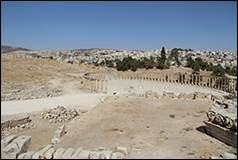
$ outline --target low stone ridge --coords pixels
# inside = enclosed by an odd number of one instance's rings
[[[5,136],[9,134],[11,133],[9,132],[16,132],[20,130],[25,129],[34,128],[35,126],[35,125],[30,118],[30,114],[26,113],[21,113],[16,115],[4,117],[4,115],[1,120],[1,136]]]
[[[79,116],[79,113],[74,109],[66,109],[65,107],[61,106],[57,106],[57,107],[41,113],[41,118],[44,119],[48,119],[50,123],[59,123],[68,121],[76,117],[77,116]]]
[[[196,92],[190,93],[181,93],[178,95],[174,94],[176,93],[170,92],[165,92],[165,90],[161,96],[159,93],[152,91],[148,91],[146,92],[142,96],[144,96],[146,98],[154,98],[158,99],[166,97],[170,98],[183,99],[206,99],[215,101],[216,100],[220,99],[222,97],[218,97],[207,93]],[[135,96],[141,96],[141,95],[134,94],[130,94],[130,95]]]
[[[30,118],[30,114],[26,113],[22,114],[20,114],[12,116],[8,116],[7,118],[3,117],[1,120],[1,130],[5,129],[6,128],[11,128],[16,126],[20,124],[24,124],[29,122],[31,121]]]
[[[127,148],[123,147],[117,147],[113,149],[106,149],[102,147],[90,150],[85,150],[81,147],[80,147],[76,149],[72,148],[60,148],[56,149],[55,150],[54,145],[50,144],[44,147],[37,151],[27,151],[27,147],[31,140],[31,136],[17,136],[13,135],[7,137],[2,140],[1,139],[2,149],[1,154],[1,158],[10,159],[63,159],[123,159],[127,157],[128,153]]]
[[[12,90],[7,90],[9,91],[2,92],[1,96],[1,100],[4,101],[20,100],[35,99],[51,97],[54,97],[62,95],[62,90],[54,88],[53,88],[46,86],[40,86],[42,87],[28,88],[24,88]]]

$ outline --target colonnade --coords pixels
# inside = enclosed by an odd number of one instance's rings
[[[207,75],[194,74],[184,73],[179,72],[177,73],[136,73],[124,74],[125,73],[114,75],[110,78],[121,80],[142,80],[158,82],[173,83],[175,83],[185,85],[193,85],[212,88],[224,91],[233,93],[236,92],[236,83],[237,83],[236,79],[226,78],[228,77],[219,77]],[[106,92],[109,79],[106,79],[105,77],[101,77],[97,79],[96,78],[92,78],[90,79],[91,83],[92,84],[90,89],[91,91],[102,92]]]

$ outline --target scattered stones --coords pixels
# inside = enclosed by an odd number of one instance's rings
[[[222,156],[223,159],[237,159],[237,155],[231,153],[225,152]]]
[[[16,138],[5,147],[2,150],[2,158],[7,158],[5,159],[12,158],[16,159],[17,157],[17,156],[26,151],[27,147],[29,144],[31,140],[31,136],[20,136]],[[12,138],[12,137],[9,138],[7,137],[8,140]],[[5,142],[7,141],[5,138]],[[4,144],[4,140],[1,141],[1,142],[3,141]]]
[[[16,90],[9,90],[8,92],[1,94],[1,100],[4,101],[19,100],[36,99],[41,98],[54,97],[62,95],[62,90],[56,88],[52,88],[48,86],[37,86],[30,88],[31,89],[25,87],[25,88],[23,87]]]
[[[90,152],[91,151],[86,150],[82,150],[78,156],[78,158],[83,159],[88,159]]]
[[[12,135],[10,136],[9,136],[1,140],[1,148],[3,149],[4,148],[10,143],[17,137],[16,135]]]
[[[18,159],[31,159],[34,153],[33,151],[28,151],[30,152],[23,153],[18,156]]]
[[[209,158],[214,159],[237,159],[237,155],[230,153],[226,152],[218,156],[212,156]]]
[[[101,152],[91,152],[88,157],[88,159],[99,159],[100,153]]]
[[[55,149],[53,145],[51,144],[48,145],[44,147],[38,151],[27,151],[27,147],[31,140],[31,136],[17,136],[13,135],[7,137],[2,140],[1,139],[2,148],[3,146],[1,153],[1,158],[10,159],[83,159],[120,159],[125,158],[128,154],[127,148],[119,146],[111,150],[103,147],[101,147],[91,150],[85,150],[84,151],[82,147],[77,148],[76,150],[72,148],[68,148],[68,149],[61,148]]]
[[[83,150],[82,147],[80,147],[76,149],[71,158],[71,159],[75,159],[79,158],[79,155],[82,150]]]
[[[171,98],[175,98],[177,96],[172,92],[165,92],[164,90],[163,95],[163,96]]]
[[[62,157],[64,159],[70,159],[74,153],[74,149],[72,148],[68,148],[64,153]]]
[[[58,149],[57,149],[53,156],[54,159],[62,159],[63,153],[64,155],[65,149],[64,148],[60,148]]]
[[[49,150],[44,153],[44,158],[48,159],[52,159],[53,158],[53,154],[55,151],[55,149],[54,148],[50,148]]]
[[[61,106],[58,106],[58,107],[51,109],[47,111],[42,112],[41,114],[41,118],[44,119],[48,119],[50,123],[59,123],[63,122],[68,121],[76,117],[77,116],[79,116],[79,113],[75,110],[77,109],[68,109],[68,111],[65,107]]]
[[[124,153],[122,154],[127,155],[128,154],[127,149],[128,148],[122,147],[118,147],[120,146],[116,147],[116,151],[119,152]]]
[[[145,96],[144,94],[145,98],[154,98],[159,99],[160,97],[160,95],[156,92],[150,91],[145,92]]]
[[[113,159],[122,159],[124,157],[123,153],[119,152],[116,152],[112,153],[110,158]]]
[[[44,159],[45,158],[44,154],[49,150],[54,147],[52,146],[54,145],[49,144],[51,145],[48,145],[40,150],[41,151],[36,152],[32,157],[32,159]]]

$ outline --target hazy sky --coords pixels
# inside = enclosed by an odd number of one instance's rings
[[[163,45],[167,48],[179,47],[183,48],[220,50],[237,51],[237,2],[217,2],[1,2],[1,36],[2,44],[7,45],[17,46],[34,49],[63,49],[86,48],[106,48],[129,49],[160,49]]]

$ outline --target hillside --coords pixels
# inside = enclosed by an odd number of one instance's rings
[[[30,49],[23,48],[19,47],[14,47],[5,45],[1,45],[1,53],[6,53],[16,51],[29,51]]]

